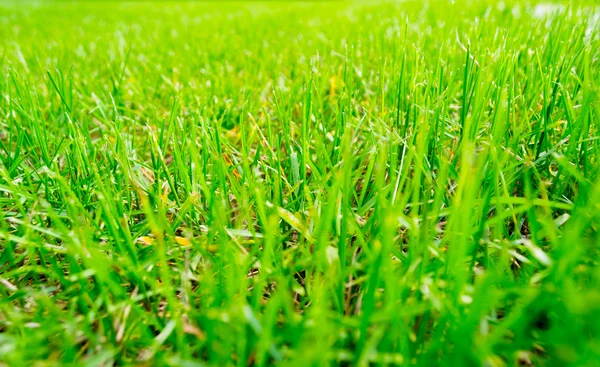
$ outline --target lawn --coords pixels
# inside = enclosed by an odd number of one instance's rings
[[[369,2],[197,2],[40,1],[0,2],[0,366],[337,366],[600,366],[600,8],[591,1],[537,4],[523,0],[408,0]]]

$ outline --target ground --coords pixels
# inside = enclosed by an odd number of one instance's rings
[[[405,1],[391,2],[139,2],[71,1],[4,2],[0,9],[0,366],[90,365],[249,366],[283,365],[300,366],[353,365],[594,366],[600,364],[600,160],[600,11],[593,2],[539,3],[524,1]]]

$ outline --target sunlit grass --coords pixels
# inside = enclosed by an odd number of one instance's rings
[[[600,83],[599,10],[592,3],[578,2],[559,6],[518,1],[435,1],[328,3],[61,2],[9,3],[0,8],[0,365],[170,365],[174,366],[355,365],[597,365],[600,361],[600,272],[599,261],[600,189]]]

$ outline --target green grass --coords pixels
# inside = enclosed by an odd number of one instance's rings
[[[429,1],[366,3],[33,2],[0,4],[0,366],[111,365],[229,366],[436,365],[460,366],[549,365],[597,366],[600,362],[600,36],[600,9],[591,2],[576,1],[553,9],[522,1]]]

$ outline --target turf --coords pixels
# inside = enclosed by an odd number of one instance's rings
[[[600,10],[591,2],[537,4],[524,1],[334,2],[330,3],[60,2],[2,3],[0,16],[0,366],[92,365],[247,366],[324,366],[333,365],[388,366],[406,364],[462,366],[564,365],[593,366],[600,364],[600,132]]]

